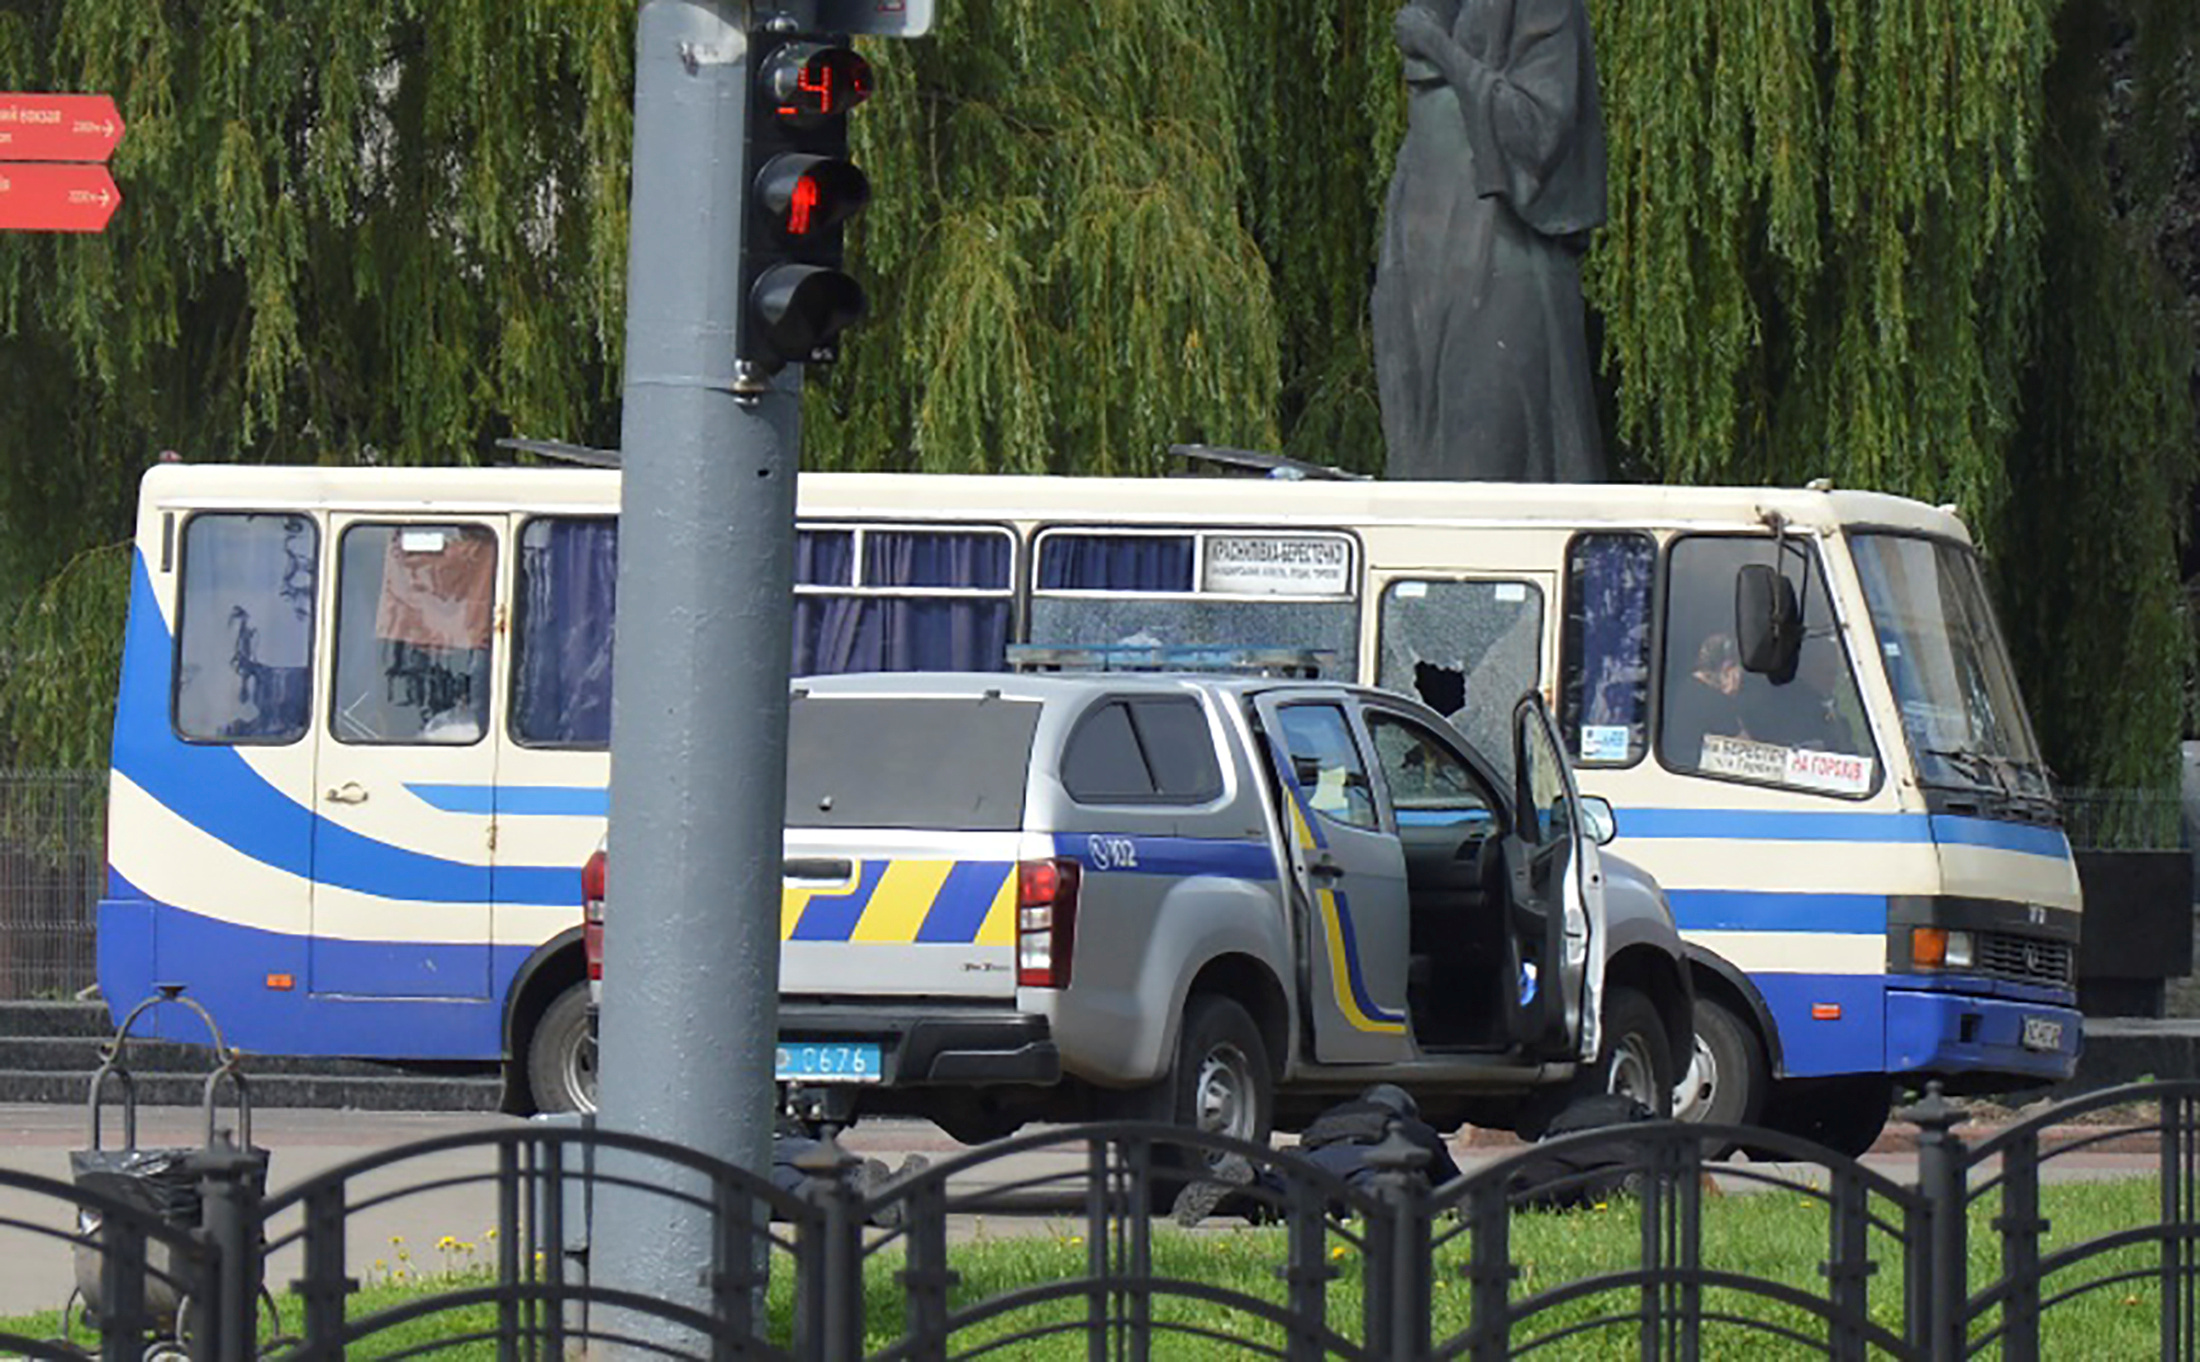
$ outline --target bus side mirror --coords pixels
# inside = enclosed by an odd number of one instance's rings
[[[1764,564],[1746,564],[1738,570],[1735,598],[1735,634],[1740,663],[1747,672],[1767,675],[1777,682],[1793,678],[1802,642],[1800,607],[1795,587],[1776,567]]]

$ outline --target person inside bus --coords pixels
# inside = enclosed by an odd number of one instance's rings
[[[1780,746],[1853,755],[1865,752],[1861,708],[1839,640],[1828,636],[1806,638],[1801,649],[1795,675],[1784,683],[1756,677],[1742,694],[1745,723],[1751,736]]]
[[[1713,735],[1752,738],[1743,700],[1745,676],[1732,635],[1714,630],[1699,645],[1693,670],[1666,696],[1664,715],[1664,746],[1668,761],[1689,765],[1700,764],[1705,737]]]

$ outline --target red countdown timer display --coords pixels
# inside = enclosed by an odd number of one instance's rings
[[[867,60],[849,47],[815,43],[790,43],[773,54],[764,88],[779,119],[793,127],[806,128],[838,119],[866,99],[872,91],[872,70]]]

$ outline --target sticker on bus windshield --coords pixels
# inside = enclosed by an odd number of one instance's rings
[[[1713,734],[1705,736],[1699,766],[1702,772],[1829,793],[1860,794],[1870,790],[1875,771],[1875,758],[1796,748]]]
[[[1581,731],[1579,760],[1586,762],[1624,762],[1629,758],[1631,730],[1627,725],[1584,725]]]
[[[1220,594],[1313,596],[1349,594],[1351,587],[1351,559],[1348,541],[1337,536],[1211,535],[1205,538],[1204,584],[1207,591]]]

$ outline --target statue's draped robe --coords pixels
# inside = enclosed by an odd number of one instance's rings
[[[1462,0],[1450,30],[1455,49],[1431,66],[1408,58],[1409,122],[1391,183],[1371,314],[1389,477],[1584,482],[1605,477],[1581,290],[1580,258],[1588,233],[1605,220],[1605,144],[1584,0]]]

